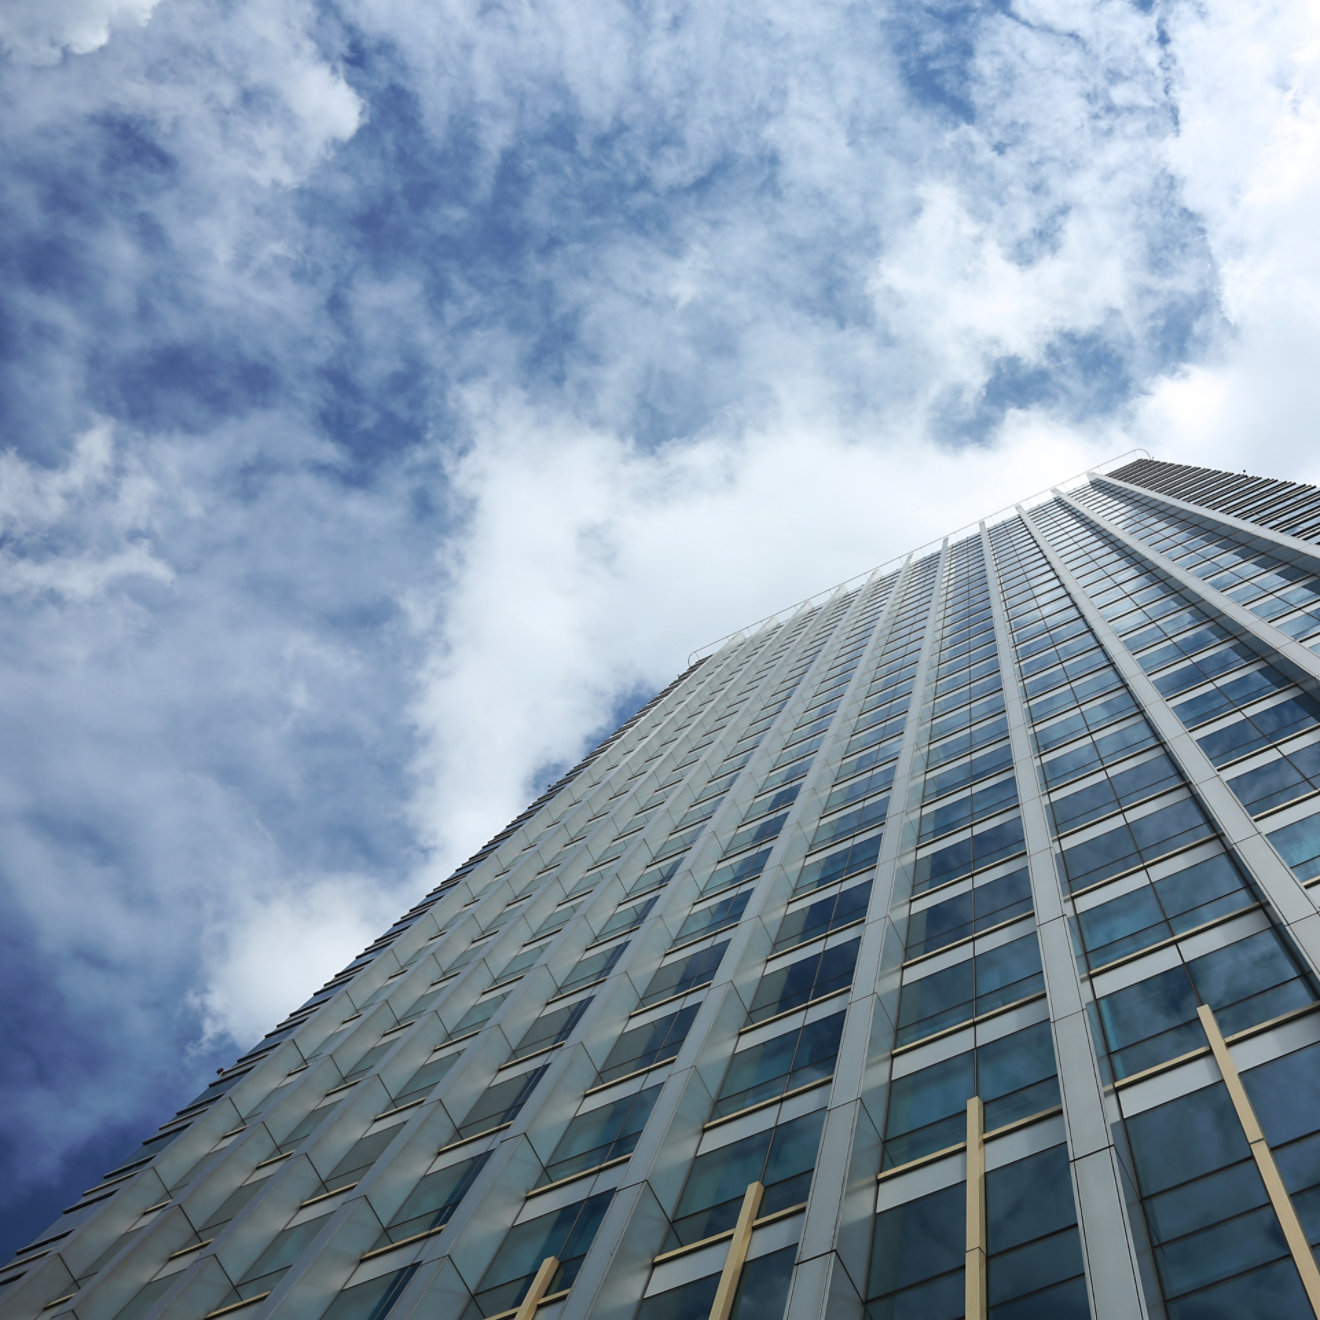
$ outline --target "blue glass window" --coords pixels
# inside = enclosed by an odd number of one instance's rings
[[[1232,858],[1221,854],[1077,914],[1078,932],[1090,966],[1096,968],[1232,912],[1242,910],[1255,902]]]
[[[1311,1003],[1312,994],[1276,933],[1264,930],[1099,999],[1099,1018],[1116,1075],[1123,1077],[1204,1045],[1204,1036],[1195,1012],[1199,1003],[1210,1005],[1226,1035]]]
[[[544,1183],[554,1182],[631,1153],[638,1141],[660,1091],[658,1084],[579,1113],[570,1122],[545,1166]]]
[[[867,1320],[962,1320],[964,1313],[964,1279],[966,1196],[965,1184],[959,1183],[883,1211],[876,1218],[868,1280]]]
[[[1125,1123],[1170,1320],[1195,1320],[1200,1316],[1230,1315],[1236,1320],[1301,1320],[1311,1314],[1277,1222],[1225,1088],[1215,1084],[1132,1117]]]
[[[639,1006],[646,1006],[687,992],[711,981],[729,945],[729,940],[724,940],[695,951],[682,958],[678,958],[659,967],[650,980],[639,1001]]]
[[[985,1125],[987,1132],[1059,1104],[1059,1095],[1049,1022],[1042,1022],[896,1079],[890,1087],[883,1160],[885,1167],[894,1167],[965,1140],[967,1100],[978,1094],[985,1105]]]
[[[1267,837],[1293,871],[1300,881],[1308,881],[1320,875],[1320,813],[1270,833]]]
[[[678,1053],[700,1005],[691,1004],[661,1018],[624,1031],[612,1048],[599,1074],[599,1083],[608,1082],[673,1059]]]
[[[905,983],[900,998],[897,1043],[907,1044],[1043,991],[1041,960],[1034,930],[1016,940],[962,960],[952,966]]]
[[[1060,856],[1060,863],[1068,888],[1077,891],[1124,873],[1211,835],[1213,830],[1194,800],[1185,798],[1134,819],[1127,819],[1114,829],[1064,848]]]
[[[792,1010],[851,985],[860,941],[855,939],[830,947],[766,973],[761,979],[749,1010],[748,1022],[758,1022]]]
[[[881,846],[882,834],[877,833],[868,837],[856,839],[845,847],[821,858],[805,863],[793,888],[796,895],[871,869],[875,866]]]
[[[765,1216],[805,1202],[810,1187],[825,1111],[821,1109],[807,1115],[766,1129],[695,1157],[675,1210],[665,1249],[689,1244],[733,1228],[748,1184],[759,1180],[765,1189],[758,1215]]]
[[[910,959],[939,949],[1030,911],[1032,904],[1029,875],[1025,868],[974,887],[962,894],[913,913],[909,916],[905,954]]]
[[[822,1080],[832,1075],[845,1015],[838,1013],[775,1036],[768,1040],[734,1053],[714,1106],[714,1117],[726,1115]]]
[[[772,947],[772,953],[821,936],[865,917],[872,889],[872,882],[867,881],[833,893],[809,905],[802,906],[786,914],[781,922]]]
[[[516,1307],[522,1299],[543,1261],[553,1256],[560,1262],[547,1291],[552,1294],[570,1288],[578,1272],[612,1197],[613,1192],[605,1192],[515,1226],[508,1233],[477,1287],[474,1298],[483,1316],[491,1316]]]
[[[918,857],[914,865],[913,893],[920,894],[1014,855],[1024,850],[1024,837],[1021,819],[1015,816],[1009,820],[977,831],[968,837]]]

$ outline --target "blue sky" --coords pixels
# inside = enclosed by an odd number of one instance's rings
[[[694,3],[681,0],[399,3],[359,0],[9,0],[0,14],[0,721],[0,1010],[6,1079],[0,1091],[0,1250],[27,1239],[205,1079],[345,961],[710,638],[1134,444],[1170,458],[1317,480],[1315,343],[1320,304],[1320,30],[1302,3]]]

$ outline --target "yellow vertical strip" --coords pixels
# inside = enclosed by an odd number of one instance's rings
[[[549,1288],[551,1282],[560,1265],[556,1257],[550,1256],[543,1260],[527,1292],[514,1315],[513,1320],[532,1320],[536,1310]]]
[[[1314,1314],[1320,1319],[1320,1270],[1251,1103],[1237,1068],[1211,1009],[1205,1005],[1199,1005],[1198,1015],[1263,1181]]]
[[[987,1229],[985,1199],[985,1157],[983,1135],[983,1106],[978,1096],[969,1098],[967,1109],[966,1171],[965,1320],[986,1320],[988,1313],[987,1272]]]
[[[709,1320],[729,1320],[735,1296],[751,1240],[752,1230],[764,1192],[763,1184],[756,1180],[747,1187],[709,1314]]]

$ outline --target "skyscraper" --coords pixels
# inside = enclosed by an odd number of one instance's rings
[[[2,1314],[110,1320],[258,1315],[286,1320],[542,1319],[969,1320],[1317,1317],[1320,1299],[1320,911],[1320,489],[1139,459],[1077,479],[750,628],[713,648],[108,1175],[0,1273]]]

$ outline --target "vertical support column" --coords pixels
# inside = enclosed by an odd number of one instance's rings
[[[513,1320],[531,1320],[541,1301],[547,1293],[551,1281],[559,1267],[559,1261],[555,1256],[545,1258],[538,1269],[527,1292],[514,1315]]]
[[[881,1134],[862,1095],[873,1094],[872,1077],[893,1046],[895,1005],[902,951],[891,913],[922,726],[922,705],[940,625],[940,602],[948,565],[946,541],[929,590],[929,608],[877,863],[868,919],[862,936],[826,1119],[801,1236],[788,1314],[806,1317],[829,1316],[831,1320],[857,1320],[863,1311]],[[890,638],[894,616],[906,606],[913,575],[910,570],[904,577],[902,598],[896,586],[890,627],[867,655],[868,663],[875,663]],[[845,743],[851,728],[850,722],[841,728],[840,737]]]
[[[1231,1099],[1241,1127],[1263,1181],[1313,1311],[1320,1318],[1320,1271],[1295,1207],[1290,1198],[1229,1049],[1211,1009],[1202,1003],[1197,1011],[1214,1057]]]
[[[986,1320],[988,1313],[987,1262],[988,1255],[985,1192],[985,1157],[983,1135],[983,1106],[979,1096],[972,1096],[967,1103],[966,1129],[965,1320]]]
[[[709,1314],[709,1320],[729,1320],[742,1271],[750,1245],[753,1227],[765,1189],[759,1181],[753,1181],[746,1190]]]
[[[1085,1261],[1087,1285],[1093,1320],[1136,1320],[1149,1314],[1132,1227],[1126,1208],[1119,1160],[1106,1107],[1103,1083],[1088,1022],[1086,1004],[1069,933],[1065,905],[1055,868],[1053,835],[1039,783],[1022,694],[1018,684],[1016,658],[988,530],[981,526],[1023,827],[1028,854],[1028,866],[1066,1128],[1069,1159]]]

